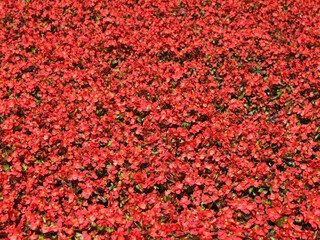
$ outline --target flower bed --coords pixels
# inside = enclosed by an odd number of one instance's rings
[[[318,239],[320,227],[320,80],[320,4],[316,1],[253,0],[225,1],[178,0],[174,1],[128,0],[100,1],[96,0],[16,1],[0,1],[0,238],[7,239],[230,239]]]

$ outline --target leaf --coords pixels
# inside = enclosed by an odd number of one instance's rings
[[[10,171],[11,168],[9,164],[5,163],[3,166],[3,170],[6,171]]]
[[[115,230],[112,228],[106,227],[106,231],[109,233],[111,233]]]
[[[22,163],[22,167],[24,171],[28,170],[28,166],[26,164]]]
[[[286,216],[284,217],[280,220],[276,222],[276,224],[280,229],[283,223],[284,222],[289,218]]]

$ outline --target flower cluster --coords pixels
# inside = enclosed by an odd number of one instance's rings
[[[207,239],[318,239],[320,234],[320,2],[308,0],[112,0],[108,1],[94,0],[7,0],[0,3],[0,238],[5,239]]]

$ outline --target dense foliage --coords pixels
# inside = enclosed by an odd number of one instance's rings
[[[172,0],[168,1],[156,0],[74,0],[34,1],[2,0],[0,6],[0,236],[4,239],[266,239],[319,239],[320,221],[320,80],[320,2],[308,0]]]

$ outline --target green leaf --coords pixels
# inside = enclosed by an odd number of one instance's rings
[[[111,233],[115,230],[112,228],[107,227],[105,228],[108,233]]]
[[[289,218],[286,216],[284,217],[276,223],[279,228],[282,226],[283,222],[284,222]]]
[[[6,171],[10,171],[10,165],[6,163],[3,165],[3,170]]]
[[[26,164],[22,163],[22,167],[25,172],[28,168]]]
[[[80,239],[78,240],[83,239],[83,235],[81,233],[77,232],[76,231],[75,238],[76,239]]]
[[[98,225],[94,222],[92,222],[91,225],[92,227],[96,227]]]
[[[272,193],[272,186],[269,187],[269,192]]]

